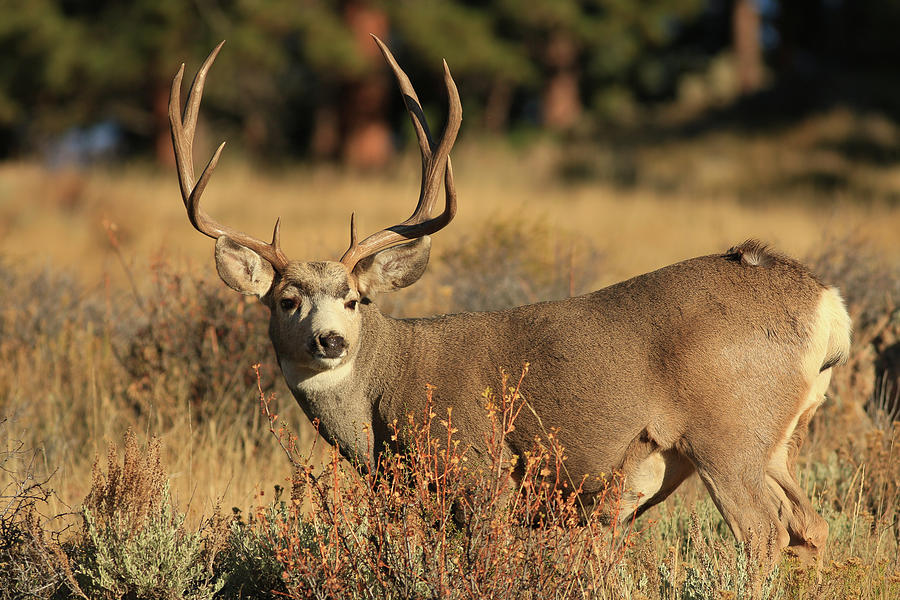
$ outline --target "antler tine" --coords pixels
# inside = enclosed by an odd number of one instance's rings
[[[376,233],[357,243],[355,225],[351,218],[351,244],[340,260],[351,270],[362,259],[384,248],[434,233],[447,225],[456,214],[456,197],[449,157],[449,153],[456,139],[462,121],[462,109],[458,91],[446,61],[443,62],[445,85],[447,89],[449,107],[447,123],[439,143],[435,143],[430,133],[421,105],[408,77],[399,66],[387,46],[373,34],[374,39],[395,75],[416,132],[422,156],[422,182],[416,207],[412,215],[402,223]],[[436,217],[428,218],[433,211],[442,176],[445,180],[446,198],[444,211]]]
[[[375,35],[371,35],[394,74],[403,96],[404,102],[413,124],[422,154],[424,168],[426,161],[430,159],[434,148],[434,143],[418,97],[407,75],[401,68],[387,46]]]
[[[174,79],[170,95],[169,110],[169,117],[183,197],[186,205],[194,187],[194,170],[192,156],[192,148],[200,102],[208,71],[224,43],[223,40],[212,50],[196,74],[190,88],[187,102],[185,106],[183,119],[180,113],[181,102],[180,95],[182,80],[185,66],[183,62]]]
[[[408,77],[385,44],[377,36],[372,35],[386,61],[393,71],[415,130],[422,155],[422,183],[419,199],[413,215],[402,224],[409,224],[428,217],[434,209],[440,180],[443,174],[444,162],[443,157],[447,156],[454,143],[461,124],[462,114],[461,104],[457,88],[445,60],[443,62],[444,80],[447,90],[449,107],[447,124],[439,144],[436,144],[431,134],[418,97]]]
[[[169,101],[169,117],[174,150],[181,192],[190,222],[199,231],[216,240],[223,235],[256,252],[271,264],[279,272],[284,270],[289,262],[280,247],[280,219],[276,221],[272,243],[267,243],[214,221],[200,208],[200,198],[218,162],[225,143],[220,145],[195,183],[193,159],[193,143],[202,95],[208,71],[225,42],[221,41],[210,53],[198,71],[192,83],[182,117],[180,96],[184,67],[183,63],[174,77]]]
[[[445,160],[449,159],[449,154],[456,140],[461,125],[462,115],[462,108],[458,91],[445,59],[443,63],[444,73],[444,80],[448,96],[448,117],[442,137],[424,174],[420,195],[420,202],[426,206],[425,216],[431,213],[434,207],[445,166]]]

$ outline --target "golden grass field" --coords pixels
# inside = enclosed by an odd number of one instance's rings
[[[547,143],[512,152],[496,144],[464,144],[453,154],[460,208],[454,225],[441,233],[434,252],[453,246],[485,220],[503,222],[512,218],[546,223],[551,231],[587,239],[604,253],[605,267],[599,287],[683,258],[718,251],[753,236],[767,241],[783,251],[802,258],[827,241],[861,236],[881,250],[896,254],[900,247],[898,202],[885,201],[886,191],[900,190],[900,171],[847,160],[836,150],[821,147],[825,140],[848,135],[860,121],[840,112],[815,121],[816,137],[806,131],[815,127],[803,122],[779,137],[714,134],[697,141],[669,142],[637,151],[635,158],[647,183],[624,187],[604,181],[561,183],[556,173],[577,152],[579,161],[616,154],[615,148],[600,150],[583,145],[564,153]],[[127,257],[139,261],[160,255],[201,264],[211,256],[211,242],[188,227],[174,173],[139,166],[83,173],[49,172],[34,163],[0,164],[0,253],[8,259],[24,258],[29,267],[51,266],[69,269],[95,280],[103,276],[118,277],[102,223],[115,223]],[[355,210],[361,230],[374,230],[405,218],[414,206],[419,184],[418,158],[408,154],[385,172],[364,174],[332,167],[284,166],[276,170],[256,167],[227,150],[205,196],[205,207],[215,218],[263,238],[270,234],[276,216],[282,216],[282,243],[289,256],[320,260],[337,258],[347,246],[349,214]],[[848,178],[846,190],[820,192],[810,184],[770,190],[773,181],[824,171]],[[198,150],[197,163],[207,160]]]
[[[850,238],[861,238],[887,256],[900,256],[900,205],[844,199],[773,198],[766,202],[747,202],[734,195],[705,191],[662,192],[644,187],[629,189],[602,182],[567,184],[552,179],[552,149],[537,148],[514,157],[495,148],[462,147],[454,161],[459,200],[459,213],[453,224],[436,237],[433,256],[440,257],[443,248],[455,247],[481,229],[483,221],[541,223],[557,238],[550,244],[566,246],[568,239],[590,242],[602,256],[602,267],[584,292],[693,256],[717,252],[751,237],[765,240],[778,249],[801,258],[817,254],[819,246]],[[174,172],[138,166],[109,170],[49,172],[35,163],[0,164],[0,257],[26,270],[48,269],[70,273],[92,294],[109,294],[112,302],[131,293],[125,272],[105,230],[111,223],[137,287],[150,285],[149,265],[160,260],[181,266],[217,287],[211,240],[193,230],[186,218]],[[282,217],[282,245],[292,259],[336,260],[347,246],[349,213],[355,210],[362,233],[398,222],[410,214],[418,193],[418,157],[406,156],[386,173],[354,173],[331,167],[296,166],[275,170],[259,169],[227,154],[204,196],[206,211],[223,222],[263,238],[269,236],[276,217]],[[171,440],[178,495],[207,506],[224,493],[224,505],[245,506],[260,483],[267,485],[285,476],[288,468],[271,455],[250,468],[251,457],[235,457],[216,445],[227,441],[211,439],[200,442],[206,451],[199,461],[183,451],[198,444],[197,434],[180,430]],[[87,489],[86,467],[129,425],[159,435],[146,423],[120,423],[116,426],[98,424],[89,445],[66,459],[80,467],[61,472],[57,484],[69,502],[77,502]],[[419,286],[397,293],[406,297],[404,316],[418,316],[445,309],[425,280]],[[721,155],[692,152],[699,172],[722,160]],[[306,420],[288,397],[281,400],[295,420]],[[256,360],[268,359],[271,349],[262,347]],[[255,398],[249,397],[246,409],[256,410]],[[425,293],[428,302],[415,300]]]
[[[56,312],[73,305],[71,294],[94,299],[107,320],[141,313],[119,308],[135,305],[135,293],[147,304],[165,303],[167,290],[164,272],[215,287],[216,295],[232,298],[215,275],[212,241],[190,228],[180,199],[174,171],[136,165],[83,171],[49,171],[34,162],[0,163],[0,259],[17,278],[16,301],[0,307],[7,324],[24,320],[75,325],[63,335],[55,331],[35,333],[31,350],[10,344],[2,353],[0,416],[9,418],[0,447],[12,448],[17,439],[38,450],[37,473],[54,474],[51,485],[58,493],[47,511],[76,510],[91,487],[91,464],[131,427],[141,440],[159,436],[174,498],[194,523],[222,507],[250,508],[276,484],[285,485],[291,469],[268,430],[251,387],[244,401],[198,421],[188,393],[179,395],[178,374],[192,366],[179,364],[148,384],[139,409],[121,399],[132,392],[120,366],[120,358],[79,315]],[[626,186],[599,176],[566,181],[559,177],[560,166],[593,150],[585,144],[564,150],[542,141],[520,150],[489,142],[463,142],[453,156],[460,207],[454,224],[435,236],[431,273],[417,285],[380,304],[401,316],[420,316],[453,309],[446,277],[440,277],[445,252],[486,243],[478,238],[511,223],[540,233],[538,252],[560,252],[587,274],[574,291],[588,291],[692,256],[718,252],[749,238],[759,238],[800,259],[821,256],[826,249],[866,247],[868,254],[895,265],[900,254],[900,205],[891,196],[900,186],[900,168],[853,161],[821,141],[848,135],[862,123],[876,140],[896,132],[882,122],[837,111],[771,136],[714,132],[703,138],[628,150],[639,171],[636,182]],[[282,217],[282,245],[290,258],[335,261],[347,246],[349,214],[355,210],[361,234],[401,221],[411,212],[419,189],[418,158],[406,154],[383,173],[357,173],[330,166],[288,165],[260,169],[228,149],[205,194],[205,209],[216,219],[265,239],[278,216]],[[238,333],[231,346],[215,345],[213,358],[243,378],[255,361],[263,363],[264,376],[277,381],[271,349],[260,334],[243,344]],[[786,186],[782,193],[772,180],[822,168],[840,175],[847,185],[822,191],[813,184]],[[277,409],[307,444],[311,438],[306,419],[280,383],[275,386]],[[252,302],[234,304],[241,315],[265,328],[264,315]],[[603,147],[587,159],[590,168],[616,158],[616,148]],[[28,285],[29,277],[43,271],[66,276],[42,287]],[[180,283],[175,301],[189,304],[189,288]],[[701,498],[699,487],[689,489],[687,499]],[[819,429],[819,438],[838,431]],[[28,294],[44,295],[31,303]]]

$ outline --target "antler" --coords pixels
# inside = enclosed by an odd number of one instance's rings
[[[185,67],[183,63],[173,80],[169,104],[169,118],[179,180],[183,199],[191,224],[200,232],[215,239],[225,236],[254,251],[270,263],[276,271],[282,272],[289,262],[280,247],[280,219],[276,220],[272,243],[265,242],[212,220],[200,207],[200,198],[217,164],[225,143],[220,145],[195,183],[192,147],[203,89],[208,71],[225,42],[221,41],[211,52],[198,71],[191,86],[182,118],[180,95],[182,80]]]
[[[374,39],[395,75],[416,132],[422,156],[422,181],[418,203],[412,215],[405,221],[371,235],[361,242],[357,242],[355,219],[351,214],[351,241],[349,247],[340,260],[351,272],[359,261],[387,247],[435,233],[447,225],[456,214],[456,195],[449,153],[456,139],[462,119],[462,110],[458,91],[445,61],[443,62],[445,83],[448,95],[449,109],[447,123],[439,143],[435,144],[428,127],[421,105],[410,81],[384,43],[373,34]],[[444,179],[446,199],[444,212],[433,218],[429,218],[436,202],[442,177]]]

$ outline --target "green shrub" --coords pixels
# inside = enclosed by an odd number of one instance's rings
[[[73,551],[74,570],[79,586],[89,597],[113,599],[125,598],[167,600],[212,598],[224,583],[213,576],[209,544],[211,538],[202,531],[190,532],[184,527],[184,516],[173,508],[168,488],[167,478],[160,461],[158,440],[154,441],[146,453],[141,453],[133,432],[126,433],[124,461],[120,467],[116,447],[110,444],[107,475],[95,467],[91,492],[84,502],[82,535]]]
[[[288,591],[282,577],[284,569],[277,557],[277,548],[283,546],[286,540],[280,540],[276,524],[286,522],[288,518],[288,505],[281,497],[282,488],[276,485],[276,496],[274,501],[268,508],[259,508],[248,523],[239,518],[237,511],[230,525],[227,543],[217,558],[216,569],[223,579],[223,586],[219,596],[231,599],[254,599],[283,597]]]

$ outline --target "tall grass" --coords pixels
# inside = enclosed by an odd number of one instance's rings
[[[272,410],[272,397],[258,391],[268,428],[294,470],[288,497],[280,487],[271,502],[259,501],[246,522],[238,510],[230,519],[217,509],[197,528],[189,528],[171,498],[158,439],[144,447],[126,433],[123,459],[111,445],[105,471],[95,464],[91,488],[81,507],[80,527],[63,539],[48,533],[48,520],[3,515],[4,532],[13,531],[0,551],[3,597],[178,598],[483,598],[754,598],[755,567],[741,547],[736,547],[710,500],[690,489],[670,501],[649,522],[615,525],[622,481],[614,475],[609,479],[600,509],[585,517],[576,495],[579,485],[564,478],[564,450],[549,435],[521,458],[503,454],[503,437],[510,432],[525,401],[518,392],[521,381],[502,380],[497,393],[485,393],[484,406],[494,434],[487,441],[487,460],[479,461],[455,442],[452,411],[442,419],[429,408],[395,427],[395,437],[409,442],[359,470],[340,461],[335,450],[326,464],[314,460]],[[804,568],[787,555],[760,588],[764,598],[893,598],[900,590],[900,536],[897,528],[898,424],[889,436],[877,429],[859,446],[839,446],[828,461],[810,469],[806,484],[833,531],[823,571]],[[24,505],[41,501],[44,482],[35,482],[27,494],[15,493]],[[612,517],[613,527],[601,524],[602,513]]]
[[[54,510],[66,512],[65,502],[72,503],[87,495],[94,456],[103,452],[107,442],[120,439],[126,430],[133,427],[143,439],[156,434],[164,443],[163,455],[173,470],[172,495],[185,501],[200,492],[207,506],[192,506],[192,515],[208,510],[217,497],[242,506],[251,500],[260,474],[278,479],[290,473],[288,468],[274,459],[275,451],[264,439],[253,397],[256,382],[250,365],[270,353],[264,318],[257,306],[240,301],[219,286],[197,281],[186,273],[176,273],[166,263],[153,266],[151,283],[139,293],[87,290],[65,275],[48,271],[32,274],[5,269],[5,284],[0,292],[0,358],[6,367],[0,370],[0,409],[8,424],[0,430],[3,449],[22,443],[35,450],[33,472],[42,477],[54,474],[54,486],[61,492],[50,500]],[[271,364],[264,369],[265,386],[274,386],[276,371]],[[257,472],[250,474],[242,466],[259,460]]]

